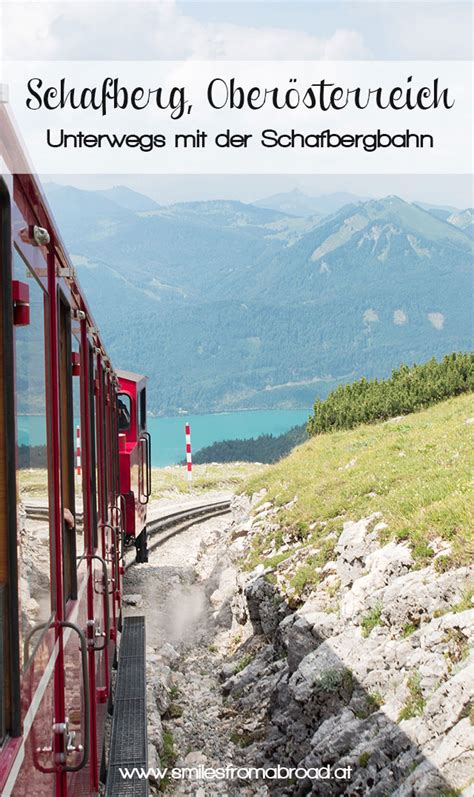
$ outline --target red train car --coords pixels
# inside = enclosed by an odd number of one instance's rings
[[[147,562],[146,505],[151,494],[151,439],[147,429],[146,390],[147,377],[141,375],[124,371],[118,371],[119,384],[118,405],[120,487],[123,504],[124,545],[135,542],[138,562]]]
[[[138,539],[139,556],[146,555],[146,502],[149,491],[149,445],[141,403],[144,380],[118,379],[38,182],[31,176],[6,106],[0,102],[0,651],[0,794],[18,797],[84,797],[98,794],[104,745],[104,730],[120,616],[122,563],[120,558],[123,534]],[[119,394],[131,394],[132,424],[119,437]],[[76,465],[76,427],[81,428],[81,465]],[[134,494],[134,516],[129,511],[129,493]],[[122,498],[121,484],[129,486]],[[126,456],[130,469],[127,483]]]

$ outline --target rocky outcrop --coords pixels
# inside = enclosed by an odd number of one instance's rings
[[[327,767],[351,772],[350,778],[293,778],[292,782],[273,781],[268,788],[273,795],[386,795],[430,797],[436,795],[461,793],[474,776],[474,608],[471,598],[474,581],[474,565],[439,573],[433,565],[416,570],[408,545],[391,541],[382,545],[380,532],[386,528],[382,517],[376,513],[355,523],[346,523],[334,546],[333,560],[318,567],[318,582],[295,610],[278,567],[260,568],[238,577],[232,605],[235,625],[250,624],[256,653],[238,673],[229,669],[242,653],[239,649],[222,672],[223,691],[236,711],[258,706],[259,726],[247,750],[247,762],[266,767],[281,765],[316,770]],[[242,518],[242,506],[236,518],[231,548],[236,558],[251,547],[253,536],[275,524],[275,512],[269,502],[253,522]]]

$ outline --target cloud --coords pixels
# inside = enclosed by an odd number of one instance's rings
[[[465,2],[413,2],[406,5],[406,13],[402,3],[393,2],[393,9],[387,4],[386,13],[391,16],[385,18],[385,24],[390,24],[393,42],[398,49],[398,57],[408,59],[413,58],[431,60],[472,60],[472,3]]]
[[[428,319],[435,329],[442,330],[444,326],[445,318],[443,314],[439,312],[428,313]]]
[[[4,55],[5,59],[52,60],[129,60],[177,59],[228,60],[349,60],[371,57],[360,32],[336,26],[333,33],[325,37],[316,36],[304,31],[270,26],[257,27],[246,24],[220,23],[200,20],[180,10],[175,0],[157,3],[118,2],[114,3],[79,3],[73,2],[28,4],[24,3],[6,4],[4,24]]]
[[[369,308],[364,312],[363,317],[364,324],[369,324],[374,323],[379,321],[379,316],[377,311],[371,308]]]
[[[407,323],[408,319],[407,314],[401,309],[396,309],[393,314],[393,323],[396,325],[404,325]]]

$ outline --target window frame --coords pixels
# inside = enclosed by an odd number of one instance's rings
[[[14,385],[15,374],[12,285],[12,275],[13,267],[11,225],[11,207],[10,196],[6,185],[0,176],[0,247],[2,266],[0,270],[0,310],[2,325],[0,333],[0,344],[3,350],[2,387],[4,416],[2,426],[2,433],[5,445],[5,477],[6,521],[5,528],[8,569],[5,587],[6,606],[3,638],[1,642],[3,651],[3,678],[0,686],[2,693],[2,736],[0,744],[5,743],[9,736],[14,738],[21,735],[20,650],[20,626],[18,590],[17,531],[16,486],[16,422],[8,423],[8,419],[16,419]]]
[[[20,646],[24,643],[19,613],[20,604],[19,599],[18,534],[18,479],[17,474],[19,466],[17,417],[17,385],[16,338],[12,316],[11,330],[12,334],[12,358],[13,368],[11,378],[11,383],[13,394],[13,417],[15,421],[11,426],[14,433],[12,447],[15,466],[14,482],[15,492],[13,501],[15,522],[14,542],[15,550],[16,581],[18,585],[18,592],[16,600],[16,616],[18,623],[18,651],[20,690],[22,677],[28,669],[51,626],[57,609],[56,598],[56,582],[54,564],[56,553],[54,534],[54,519],[51,512],[49,519],[50,611],[49,617],[44,620],[44,628],[39,629],[29,647],[29,658],[23,661],[23,651]],[[11,251],[11,281],[15,275],[15,254],[28,271],[28,277],[42,293],[42,304],[44,339],[43,359],[45,386],[46,456],[46,466],[48,489],[48,510],[54,505],[51,455],[52,457],[51,434],[52,417],[48,409],[51,405],[51,388],[50,327],[50,294],[39,278],[31,261],[23,251],[15,244]]]
[[[146,431],[147,426],[146,422],[147,416],[146,417],[147,407],[147,396],[146,385],[140,390],[137,403],[138,407],[138,413],[139,417],[138,422],[138,434]]]
[[[63,514],[66,505],[65,492],[69,492],[68,508],[75,518],[76,511],[75,507],[76,503],[74,471],[74,439],[72,353],[71,310],[70,305],[62,290],[58,287],[57,295],[58,313],[59,368],[60,374],[59,382],[60,420],[61,490],[61,510]],[[63,578],[64,603],[77,599],[77,592],[76,535],[75,530],[68,530],[62,514]],[[65,350],[62,349],[64,335]],[[66,388],[65,397],[63,392]]]
[[[116,398],[117,410],[117,426],[118,434],[125,434],[129,433],[132,428],[133,397],[129,392],[124,390],[120,390],[117,394]],[[122,427],[120,424],[120,410],[118,402],[120,401],[123,395],[129,402],[128,406],[129,420],[127,427]]]
[[[96,426],[95,376],[95,362],[94,347],[88,336],[87,341],[87,361],[89,389],[88,402],[89,400],[89,419],[90,425],[88,431],[90,435],[90,487],[91,505],[90,509],[91,527],[90,531],[91,535],[92,550],[96,550],[98,546],[98,511],[99,499],[97,479],[97,449]]]

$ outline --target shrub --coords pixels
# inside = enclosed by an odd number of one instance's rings
[[[446,356],[439,362],[434,358],[424,364],[411,366],[403,365],[393,371],[391,377],[385,380],[376,380],[369,381],[364,378],[351,384],[339,386],[323,400],[317,400],[314,406],[314,415],[308,420],[307,431],[310,436],[338,429],[349,429],[364,423],[371,423],[410,413],[425,408],[450,397],[474,390],[474,353],[453,353]]]

